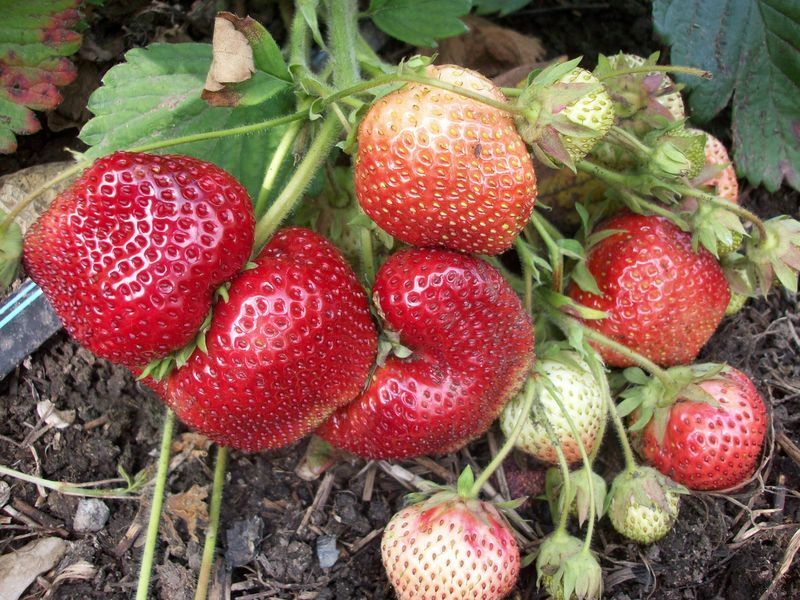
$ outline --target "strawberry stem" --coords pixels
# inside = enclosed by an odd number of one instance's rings
[[[572,495],[572,483],[570,477],[570,473],[569,466],[558,438],[540,402],[538,400],[533,406],[535,417],[544,427],[548,437],[556,453],[559,467],[563,483],[563,493],[565,498],[570,498]],[[566,531],[567,520],[569,507],[562,507],[559,516],[559,521],[553,535],[562,534]]]
[[[254,213],[255,211],[256,220],[263,216],[268,198],[273,189],[278,176],[281,171],[282,164],[286,156],[289,152],[301,129],[304,123],[298,120],[293,122],[287,129],[282,138],[271,159],[264,177],[255,205]]]
[[[608,132],[609,137],[617,142],[622,146],[631,151],[638,157],[643,159],[642,162],[646,162],[648,158],[652,155],[652,149],[645,145],[637,138],[619,126],[613,125]]]
[[[54,481],[19,471],[0,464],[0,475],[7,476],[55,491],[65,495],[85,497],[94,497],[111,499],[138,500],[139,496],[132,494],[142,486],[129,486],[117,488],[101,489],[92,489],[93,486],[101,485],[107,483],[113,483],[126,481],[118,478],[104,481],[81,483],[74,483]]]
[[[368,287],[371,288],[374,281],[376,270],[372,240],[372,232],[366,227],[360,227],[359,236],[361,261]]]
[[[552,283],[552,287],[555,291],[561,293],[563,286],[563,255],[560,249],[548,230],[541,216],[535,210],[531,215],[530,220],[537,232],[544,242],[547,248],[551,264],[553,268]]]
[[[329,113],[324,120],[305,156],[279,195],[266,213],[258,222],[255,229],[254,256],[258,253],[286,217],[290,213],[325,160],[341,132],[342,128],[336,116]]]
[[[641,66],[619,69],[597,78],[602,81],[629,74],[658,72],[671,73],[679,73],[697,76],[706,79],[711,79],[712,76],[710,72],[700,69],[689,67],[666,65],[641,65]]]
[[[533,378],[529,378],[525,384],[523,405],[513,429],[511,433],[503,445],[495,456],[475,481],[469,492],[468,498],[476,498],[493,473],[499,468],[503,461],[513,448],[516,441],[519,436],[528,417],[533,403],[537,386]]]
[[[209,522],[204,544],[202,559],[194,600],[205,600],[207,596],[208,585],[210,580],[211,569],[213,565],[220,514],[227,461],[229,452],[227,447],[219,446],[217,452],[210,505]]]
[[[333,74],[335,87],[340,88],[349,86],[361,80],[356,51],[356,41],[359,34],[357,22],[358,16],[358,2],[354,0],[338,0],[329,4],[328,23],[328,32],[332,61],[335,66]]]
[[[578,447],[584,466],[587,470],[591,471],[592,467],[592,463],[589,457],[582,439],[572,418],[563,403],[560,392],[549,378],[544,373],[540,373],[542,383],[558,406],[568,425]],[[593,534],[594,524],[596,513],[596,509],[593,478],[590,474],[587,480],[590,499],[589,503],[588,522],[586,536],[584,542],[584,551],[588,551],[590,547]],[[596,444],[599,448],[600,442],[600,438]]]
[[[742,218],[752,223],[758,230],[762,240],[766,239],[768,235],[764,222],[756,215],[748,210],[731,201],[693,187],[681,185],[674,185],[675,190],[683,196],[693,197],[713,205],[714,206],[733,213]]]
[[[136,600],[147,600],[153,563],[158,536],[159,525],[167,476],[169,469],[170,450],[175,422],[175,414],[171,409],[167,409],[162,434],[157,471],[151,505],[145,542],[137,587]]]

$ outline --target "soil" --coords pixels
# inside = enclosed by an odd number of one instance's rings
[[[626,542],[603,520],[594,546],[603,561],[607,597],[617,599],[754,599],[770,590],[772,598],[800,598],[800,571],[791,568],[790,542],[800,520],[800,458],[791,444],[800,445],[800,315],[797,297],[779,291],[749,303],[737,316],[727,319],[703,351],[702,359],[730,364],[749,374],[771,407],[772,427],[759,477],[733,495],[695,494],[684,499],[677,527],[661,542],[645,548]],[[374,464],[343,461],[321,479],[307,483],[293,474],[305,448],[305,442],[284,451],[251,455],[232,452],[226,484],[212,594],[213,598],[380,599],[393,597],[379,563],[380,530],[401,505],[406,489]],[[118,469],[153,474],[164,408],[151,392],[140,386],[126,370],[97,359],[60,332],[0,383],[0,463],[56,481],[87,482],[117,477]],[[29,519],[0,519],[0,555],[15,549],[39,535],[57,535],[72,541],[71,549],[54,572],[30,588],[25,598],[129,598],[135,586],[148,507],[147,497],[106,501],[112,516],[97,533],[76,533],[72,528],[78,499],[6,478],[14,507]],[[155,41],[208,40],[216,2],[109,1],[90,15],[85,44],[78,59],[81,77],[64,95],[72,100],[46,119],[55,127],[85,121],[84,102],[103,74],[129,48]],[[167,489],[172,501],[163,519],[152,597],[168,599],[192,598],[199,563],[206,516],[203,494],[181,494],[210,488],[213,453],[202,439],[179,427]],[[562,2],[544,2],[497,22],[540,37],[550,56],[584,54],[591,62],[599,51],[613,53],[620,49],[643,54],[659,49],[651,30],[648,2],[629,1],[571,9]],[[48,124],[40,134],[21,138],[18,153],[0,159],[0,173],[67,157],[62,148],[82,149],[73,126],[56,133]],[[471,445],[468,452],[431,461],[401,463],[423,477],[441,481],[441,474],[457,473],[469,458],[486,465],[489,448],[483,439]],[[746,205],[763,216],[800,213],[800,194],[785,189],[775,194],[745,189]],[[76,410],[75,422],[62,429],[46,429],[35,408],[42,400],[51,400],[59,410]],[[539,535],[552,529],[543,502],[532,502],[521,509]],[[613,436],[607,434],[600,467],[610,474],[620,466]],[[533,567],[527,567],[520,578],[517,598],[538,598]],[[48,591],[58,573],[81,560],[94,567],[83,578],[65,577]],[[255,3],[251,12],[263,22],[277,22],[271,3]],[[320,567],[320,552],[334,540],[339,556],[331,568]],[[724,115],[712,128],[726,136]]]

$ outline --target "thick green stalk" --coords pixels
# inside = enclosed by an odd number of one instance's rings
[[[205,539],[201,565],[194,600],[206,600],[209,582],[214,559],[222,500],[227,461],[229,452],[227,447],[218,447],[213,481],[212,494],[210,502],[209,522]]]
[[[621,145],[632,151],[636,155],[642,159],[642,162],[646,162],[648,158],[652,155],[652,149],[645,145],[637,138],[619,126],[612,126],[609,132],[610,137],[615,140]]]
[[[301,121],[294,121],[287,129],[271,159],[264,177],[261,188],[255,204],[255,213],[256,219],[260,219],[266,208],[266,203],[269,196],[273,189],[284,160],[291,149],[303,124]]]
[[[627,471],[633,471],[636,466],[636,461],[623,423],[616,406],[610,394],[605,395],[609,410],[620,444],[622,448]]]
[[[501,448],[489,464],[475,481],[469,493],[469,497],[473,498],[477,497],[483,487],[495,471],[499,468],[503,461],[513,448],[529,415],[535,397],[536,385],[534,380],[529,378],[525,386],[523,404],[522,409],[511,433]]]
[[[151,508],[137,587],[136,600],[147,600],[150,580],[158,537],[158,532],[166,482],[169,468],[170,450],[175,420],[175,413],[168,408],[163,427],[158,466],[151,504]]]
[[[334,85],[341,89],[357,83],[360,79],[359,67],[356,54],[357,40],[359,36],[357,23],[358,13],[358,0],[335,0],[329,3],[328,35],[332,59],[335,66],[334,74]]]
[[[584,551],[588,552],[590,548],[596,514],[596,510],[594,488],[594,483],[592,475],[592,463],[586,451],[585,446],[576,426],[569,412],[564,405],[559,391],[552,382],[546,375],[541,375],[541,382],[555,401],[559,409],[567,422],[573,437],[578,447],[584,466],[589,472],[587,479],[590,498],[587,531],[584,543]]]
[[[325,118],[313,142],[292,176],[267,212],[258,222],[255,230],[254,255],[258,253],[281,223],[292,210],[315,175],[322,165],[340,134],[342,129],[337,117],[329,113]]]

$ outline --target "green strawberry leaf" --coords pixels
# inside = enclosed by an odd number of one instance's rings
[[[498,16],[503,17],[519,10],[530,4],[532,0],[473,0],[473,5],[475,8],[475,13],[479,15],[486,15],[495,13],[499,13]]]
[[[126,55],[126,62],[112,68],[103,79],[104,85],[92,94],[88,106],[95,116],[81,129],[80,138],[92,147],[86,153],[86,158],[94,159],[117,150],[192,134],[196,134],[255,123],[291,112],[294,105],[290,85],[283,80],[263,72],[255,79],[270,87],[262,90],[259,103],[234,108],[211,107],[200,98],[211,60],[211,46],[206,44],[184,43],[179,44],[153,44],[145,48],[131,50]],[[168,152],[188,155],[208,160],[227,170],[246,187],[252,198],[256,198],[271,158],[285,130],[285,126],[247,135],[192,142],[168,148]],[[272,190],[280,190],[291,169],[285,168]],[[290,152],[286,159],[286,166],[291,165],[292,157]]]
[[[455,36],[467,32],[467,27],[459,18],[468,14],[472,6],[472,0],[370,0],[368,15],[379,28],[392,37],[415,46],[435,47],[437,39]]]
[[[708,2],[704,0],[655,0],[653,7],[654,24],[657,32],[672,46],[670,62],[706,69],[714,75],[710,80],[677,76],[686,86],[694,120],[705,122],[721,111],[732,98],[733,117],[734,161],[739,171],[754,185],[762,184],[770,191],[776,191],[784,180],[795,189],[800,189],[800,147],[798,129],[800,110],[797,99],[800,94],[800,49],[796,41],[800,38],[800,4],[792,0],[745,0],[722,2]]]
[[[77,70],[68,58],[80,48],[82,37],[78,31],[82,26],[80,10],[83,0],[0,0],[0,75],[0,153],[10,153],[16,151],[17,143],[15,134],[29,134],[38,131],[41,126],[32,110],[51,110],[61,103],[62,97],[58,89],[71,83],[77,77]]]

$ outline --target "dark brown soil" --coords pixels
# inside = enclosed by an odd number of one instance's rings
[[[662,542],[643,548],[621,539],[604,520],[594,545],[605,569],[607,597],[622,600],[637,598],[750,600],[760,597],[775,581],[800,517],[800,469],[789,444],[800,444],[800,316],[797,297],[778,292],[752,303],[724,324],[703,351],[702,359],[729,363],[749,374],[770,404],[773,426],[760,478],[732,496],[697,494],[684,499],[678,525]],[[304,449],[304,443],[281,452],[252,455],[232,454],[225,491],[213,597],[256,598],[339,599],[392,598],[379,558],[380,532],[407,492],[399,483],[374,466],[366,469],[363,462],[342,463],[331,471],[332,485],[324,498],[324,480],[305,482],[293,474]],[[137,384],[129,374],[79,348],[61,332],[0,383],[0,463],[56,481],[84,482],[116,477],[118,466],[130,473],[154,469],[164,408],[152,394]],[[61,535],[73,543],[59,570],[82,559],[97,569],[87,580],[64,580],[50,596],[63,599],[129,598],[135,587],[142,539],[133,532],[146,522],[147,500],[108,500],[112,517],[97,534],[78,534],[71,529],[78,499],[53,492],[40,496],[35,486],[8,479],[15,502],[37,507],[40,528],[16,519],[0,520],[0,555],[41,535]],[[80,108],[102,74],[128,48],[157,40],[206,39],[211,29],[214,2],[109,1],[93,15],[79,63],[83,76],[71,91],[80,98],[59,119],[80,122],[86,118]],[[541,37],[551,56],[584,54],[591,62],[597,51],[612,52],[622,49],[644,54],[659,48],[650,28],[649,3],[632,1],[588,4],[581,10],[567,9],[564,2],[533,3],[526,12],[505,18],[500,23]],[[192,598],[204,530],[202,521],[195,540],[187,522],[168,510],[162,525],[152,597],[171,599]],[[63,158],[63,146],[81,149],[73,128],[57,134],[49,130],[21,140],[18,154],[0,159],[0,174],[32,164]],[[168,494],[177,495],[197,485],[210,487],[212,460],[202,444],[192,453],[186,430],[180,427],[175,435],[183,450],[168,479]],[[760,190],[750,190],[746,204],[761,215],[800,214],[800,195],[785,190],[771,196]],[[60,410],[74,409],[78,415],[70,427],[41,433],[43,425],[36,412],[36,403],[48,399]],[[786,564],[785,575],[772,590],[772,598],[800,598],[800,574]],[[328,535],[334,539],[340,556],[332,568],[320,568],[318,549]],[[552,528],[542,502],[523,511],[540,535]],[[532,566],[520,578],[518,598],[538,598]],[[611,472],[619,465],[612,434],[607,436],[601,466]],[[438,459],[439,471],[455,473],[465,464],[465,454]],[[403,463],[426,478],[442,480],[427,463]],[[470,446],[471,456],[484,465],[489,451],[484,440]],[[47,589],[34,583],[26,597],[43,598]],[[262,21],[272,21],[272,7],[257,9]]]

